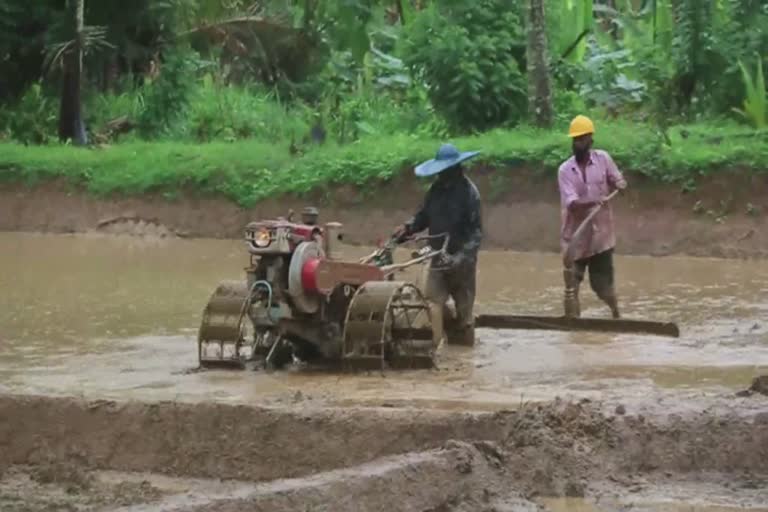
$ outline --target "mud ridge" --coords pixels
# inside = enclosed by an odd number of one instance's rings
[[[76,469],[72,465],[56,466],[65,476],[75,471],[92,483],[84,487],[58,486],[36,480],[36,468],[24,468],[30,475],[29,482],[23,483],[23,470],[15,468],[12,482],[0,478],[0,506],[7,506],[20,492],[37,495],[35,499],[23,499],[25,512],[78,507],[113,512],[218,512],[312,510],[332,510],[336,512],[378,511],[427,512],[447,511],[465,507],[475,510],[484,509],[496,499],[503,499],[506,504],[514,503],[526,507],[518,510],[538,510],[537,506],[504,483],[505,475],[498,457],[481,444],[450,442],[438,449],[381,458],[358,466],[315,474],[308,477],[277,480],[259,484],[240,482],[225,484],[212,480],[175,480],[170,484],[150,475],[119,474],[128,481],[118,485],[98,474]],[[189,488],[184,492],[172,492],[185,485]],[[44,472],[56,472],[45,465]]]
[[[63,398],[0,396],[0,451],[5,464],[34,464],[53,460],[75,461],[90,469],[112,469],[126,471],[144,471],[192,477],[241,479],[260,481],[303,476],[319,472],[361,464],[379,457],[438,447],[451,439],[482,440],[497,429],[492,426],[497,419],[489,415],[456,414],[427,411],[352,411],[284,412],[247,406],[235,406],[210,403],[188,404],[167,402],[155,403],[102,401],[86,402]]]
[[[452,504],[483,500],[500,481],[501,473],[482,452],[472,445],[454,442],[441,449],[428,452],[420,452],[380,459],[356,467],[324,473],[301,479],[281,480],[261,485],[246,496],[217,499],[190,507],[183,505],[167,510],[190,512],[224,512],[290,510],[332,510],[342,512],[398,510],[404,512],[417,512],[449,508]],[[120,512],[148,512],[150,507],[127,508]]]
[[[158,194],[130,197],[119,196],[98,198],[63,182],[48,182],[32,188],[21,184],[0,183],[0,230],[63,233],[98,232],[138,236],[241,238],[244,226],[251,220],[285,215],[290,208],[298,211],[309,203],[321,209],[320,222],[337,221],[344,223],[347,243],[370,245],[389,234],[395,225],[408,219],[423,199],[422,185],[409,175],[399,177],[372,190],[341,186],[300,198],[288,196],[266,200],[247,210],[221,197],[204,197],[189,191],[180,191],[177,199],[169,200]],[[617,231],[617,251],[622,254],[711,256],[718,257],[768,257],[768,230],[764,229],[768,210],[760,193],[768,183],[768,178],[735,172],[708,177],[694,193],[682,193],[679,187],[659,185],[633,175],[632,190],[614,202]],[[484,248],[555,252],[559,250],[560,213],[558,191],[554,181],[532,170],[516,169],[501,176],[479,169],[471,174],[483,196]]]
[[[743,418],[734,413],[719,415],[705,411],[687,416],[675,415],[650,419],[639,415],[605,415],[588,402],[572,403],[556,401],[552,404],[527,407],[512,416],[507,424],[508,433],[502,444],[508,455],[507,466],[511,468],[514,479],[531,495],[560,496],[583,495],[589,480],[627,477],[634,474],[702,474],[710,472],[749,473],[768,474],[768,417],[759,414],[753,418]]]
[[[307,504],[314,510],[391,510],[396,498],[399,511],[493,510],[494,502],[517,505],[507,510],[537,510],[532,498],[560,496],[584,497],[595,489],[598,482],[611,481],[618,486],[632,486],[639,479],[660,479],[685,476],[694,479],[719,473],[759,486],[768,481],[768,417],[761,413],[752,417],[706,412],[648,418],[628,414],[608,415],[590,401],[525,404],[517,411],[476,414],[405,410],[275,410],[207,403],[191,404],[96,401],[28,396],[0,396],[0,466],[10,475],[27,466],[41,485],[64,484],[86,494],[100,488],[88,474],[101,471],[143,472],[170,477],[238,480],[240,487],[196,501],[146,484],[133,489],[132,511],[154,510],[163,502],[161,510],[213,512],[236,510],[294,510]]]

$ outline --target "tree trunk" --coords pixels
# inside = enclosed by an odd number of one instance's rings
[[[81,89],[84,18],[84,0],[75,0],[75,20],[76,31],[74,48],[68,51],[64,57],[63,64],[63,78],[59,120],[59,138],[63,141],[70,139],[77,145],[86,145],[88,142],[82,115]]]
[[[610,20],[607,20],[608,24],[608,30],[612,37],[614,41],[619,41],[620,39],[619,27],[618,24],[614,23]],[[618,11],[615,0],[607,0],[606,5],[614,10]]]
[[[528,82],[529,112],[536,125],[543,127],[550,127],[554,119],[551,81],[549,69],[549,61],[544,4],[544,0],[528,0],[527,31],[528,38],[527,45],[527,68]]]

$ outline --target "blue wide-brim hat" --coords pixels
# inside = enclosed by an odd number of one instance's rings
[[[415,168],[415,175],[421,177],[425,177],[435,175],[453,166],[471,158],[480,153],[480,151],[459,152],[457,148],[451,144],[443,144],[439,149],[435,158],[422,163]]]

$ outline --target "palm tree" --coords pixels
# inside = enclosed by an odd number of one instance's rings
[[[84,0],[76,0],[74,4],[75,16],[75,44],[64,54],[62,89],[59,119],[59,139],[64,140],[71,139],[76,145],[85,145],[88,141],[82,116],[81,86],[83,46],[84,10]]]
[[[553,111],[551,79],[549,69],[549,55],[547,42],[546,23],[544,4],[544,0],[529,0],[527,16],[527,33],[528,37],[526,58],[527,64],[529,105],[529,113],[537,125],[543,127],[548,127],[552,125],[554,116]]]
[[[61,70],[62,78],[62,89],[61,93],[58,132],[61,141],[71,140],[77,145],[84,145],[88,143],[82,112],[81,89],[81,84],[83,72],[83,56],[86,51],[98,47],[109,47],[113,46],[106,41],[106,29],[102,27],[86,26],[84,22],[85,7],[84,0],[66,0],[66,16],[62,24],[62,32],[74,33],[70,39],[50,46],[46,55],[44,66],[47,72],[57,69]]]

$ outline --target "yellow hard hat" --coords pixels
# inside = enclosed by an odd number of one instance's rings
[[[587,117],[582,115],[577,115],[571,122],[569,130],[569,137],[578,137],[586,134],[590,134],[594,133],[594,125],[592,121]]]

